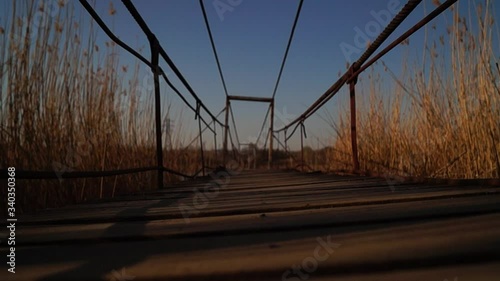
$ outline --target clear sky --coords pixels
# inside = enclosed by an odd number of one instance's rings
[[[276,128],[280,128],[288,121],[299,115],[331,86],[337,80],[339,72],[346,70],[346,62],[356,60],[362,52],[354,52],[349,58],[341,46],[364,47],[354,41],[361,38],[360,31],[372,40],[381,29],[386,15],[394,16],[393,10],[403,8],[406,0],[305,0],[276,98]],[[230,95],[271,97],[299,1],[295,0],[205,0],[205,5],[228,89]],[[198,0],[144,0],[133,2],[166,51],[207,106],[215,115],[224,107],[225,97]],[[116,15],[110,16],[108,12],[110,1],[96,1],[96,10],[122,40],[137,48],[143,47],[142,53],[149,58],[149,48],[146,38],[121,2],[112,0]],[[232,102],[241,143],[255,140],[267,110],[267,104],[242,102]],[[424,35],[423,30],[411,37],[409,47],[401,46],[384,58],[385,63],[396,73],[400,72],[403,55],[417,58],[423,47]],[[317,146],[317,138],[325,145],[334,133],[320,118],[314,117],[306,121],[309,145]],[[394,39],[435,7],[432,0],[424,0],[389,40]],[[187,111],[166,85],[162,84],[162,95],[183,113],[183,127],[190,131],[197,127],[193,120],[193,114]],[[335,116],[340,108],[347,107],[346,87],[324,107]],[[437,27],[435,36],[443,34],[449,22],[451,12],[447,11],[445,15],[434,21]],[[134,65],[136,59],[122,51],[122,64]],[[194,105],[194,100],[175,78],[170,74],[175,83]],[[459,0],[460,11],[467,11],[471,0]],[[295,148],[299,140],[297,133],[291,143]],[[100,40],[107,41],[105,34],[101,32],[99,36]],[[169,67],[163,62],[162,67],[169,73]],[[82,10],[81,6],[75,1],[75,8]],[[179,122],[180,117],[173,116],[174,121]]]

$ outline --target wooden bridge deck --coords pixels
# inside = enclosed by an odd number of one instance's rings
[[[392,184],[385,179],[355,176],[344,176],[278,171],[253,171],[220,178],[218,187],[210,178],[177,184],[160,191],[41,212],[19,218],[16,241],[17,273],[8,275],[4,269],[0,274],[1,280],[257,280],[461,280],[500,280],[500,189],[494,186],[427,184]],[[3,257],[7,248],[1,248]]]

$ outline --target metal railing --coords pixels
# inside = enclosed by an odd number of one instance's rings
[[[355,87],[359,75],[398,45],[403,42],[420,29],[457,2],[459,0],[448,0],[441,4],[434,10],[391,43],[367,62],[367,61],[375,52],[388,38],[396,29],[412,12],[420,3],[423,0],[409,0],[405,6],[401,10],[368,48],[332,86],[298,117],[282,128],[272,132],[278,134],[284,132],[284,144],[279,143],[288,151],[287,146],[287,142],[295,133],[300,126],[301,159],[300,164],[302,171],[305,165],[304,158],[303,138],[307,138],[304,122],[315,113],[331,99],[345,84],[349,84],[350,99],[351,127],[351,138],[352,160],[355,173],[360,170],[360,166],[358,156],[356,122],[356,112]],[[292,132],[287,135],[287,131],[293,127]]]
[[[62,173],[55,171],[40,171],[16,170],[16,177],[20,179],[59,179],[82,178],[93,178],[113,176],[152,171],[157,171],[157,186],[159,189],[163,188],[163,173],[165,172],[180,176],[187,178],[195,178],[200,172],[204,175],[206,170],[203,146],[203,132],[208,128],[214,135],[215,152],[217,151],[216,132],[217,125],[227,128],[207,107],[198,96],[163,48],[154,34],[146,23],[130,0],[121,0],[125,6],[147,37],[151,51],[151,60],[147,59],[117,37],[104,22],[90,4],[85,0],[78,0],[89,14],[97,23],[110,39],[129,53],[151,68],[154,78],[154,88],[156,151],[157,166],[103,171],[66,171]],[[201,163],[201,170],[192,175],[188,175],[178,171],[175,171],[164,166],[163,158],[162,135],[162,127],[160,89],[160,75],[166,83],[181,99],[188,108],[195,113],[195,117],[198,121],[200,147]],[[191,105],[175,86],[171,82],[159,64],[160,56],[167,64],[195,100],[196,106]],[[208,123],[201,115],[201,110],[204,110],[212,120]],[[203,123],[206,128],[201,128]],[[228,110],[225,108],[221,113]],[[2,173],[3,176],[8,173]],[[213,128],[209,127],[213,124]]]

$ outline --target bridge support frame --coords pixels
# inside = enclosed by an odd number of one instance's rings
[[[225,128],[223,150],[223,157],[224,165],[226,165],[228,150],[228,141],[229,119],[229,113],[231,104],[231,100],[241,101],[258,102],[269,103],[270,105],[271,116],[270,120],[269,139],[268,164],[268,169],[271,169],[273,164],[272,154],[273,152],[273,146],[274,116],[274,98],[260,97],[247,96],[243,96],[227,95],[226,100]]]

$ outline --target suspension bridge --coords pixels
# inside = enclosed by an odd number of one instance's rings
[[[98,178],[156,170],[156,190],[121,196],[62,208],[45,210],[20,216],[18,221],[16,254],[18,265],[16,276],[1,272],[1,280],[330,280],[496,280],[500,274],[500,194],[499,180],[460,180],[389,177],[361,171],[358,156],[356,118],[356,85],[359,75],[385,55],[458,1],[447,0],[379,52],[379,48],[422,0],[410,0],[354,64],[298,117],[281,128],[273,127],[275,98],[304,2],[300,0],[273,92],[270,97],[236,96],[228,92],[203,0],[200,4],[226,98],[225,108],[218,114],[212,113],[189,84],[130,0],[121,0],[147,37],[151,51],[151,58],[147,59],[116,36],[86,0],[78,0],[110,39],[150,68],[154,77],[156,152],[156,166],[103,171],[16,171],[17,179]],[[341,174],[329,174],[310,171],[304,157],[303,139],[306,135],[306,120],[320,109],[345,85],[349,85],[350,95],[352,171]],[[192,175],[171,169],[163,154],[160,78],[164,80],[193,113],[198,121],[201,169]],[[269,105],[259,138],[265,137],[268,154],[267,167],[244,169],[234,115],[231,101],[260,102]],[[217,167],[207,166],[202,134],[207,130],[213,133]],[[196,102],[192,106],[159,65],[162,58]],[[283,167],[274,161],[275,144],[294,160]],[[288,139],[299,134],[302,151],[297,158],[289,152]],[[182,182],[165,184],[164,173],[169,173],[185,178]],[[223,150],[217,155],[217,131],[223,134]],[[269,122],[268,131],[264,133],[265,123]],[[2,247],[2,255],[10,249]]]

